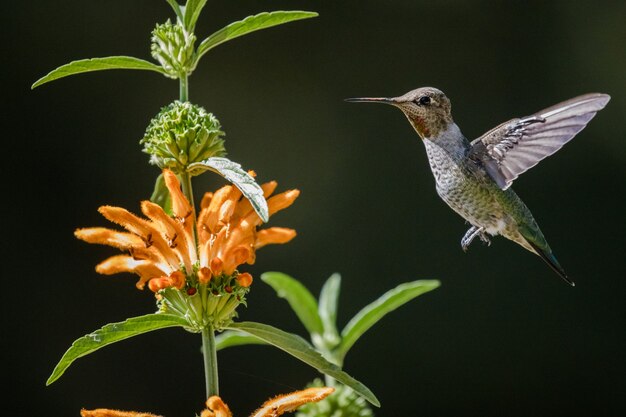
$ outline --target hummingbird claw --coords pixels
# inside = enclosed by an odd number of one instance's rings
[[[461,240],[461,245],[464,252],[467,252],[469,246],[476,237],[479,236],[480,240],[490,246],[491,242],[490,240],[485,232],[483,227],[471,226]]]

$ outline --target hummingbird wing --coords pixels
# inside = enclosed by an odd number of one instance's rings
[[[553,154],[585,127],[598,111],[605,107],[610,99],[609,95],[593,93],[576,97],[553,106],[526,117],[513,119],[504,123],[489,131],[477,139],[471,142],[470,158],[483,164],[488,173],[501,189],[507,189],[517,177],[547,157]]]

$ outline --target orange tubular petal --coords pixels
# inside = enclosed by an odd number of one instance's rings
[[[149,222],[140,218],[123,208],[111,206],[101,206],[98,210],[102,215],[110,221],[123,227],[130,232],[145,238],[147,236],[154,233],[156,231]]]
[[[137,288],[142,289],[147,281],[155,277],[166,275],[171,271],[164,271],[155,265],[153,262],[144,260],[135,260],[133,257],[125,255],[118,255],[107,259],[96,266],[96,271],[101,274],[106,275],[112,275],[117,273],[128,272],[137,274],[141,277],[136,284]]]
[[[130,411],[123,411],[108,409],[100,409],[88,410],[82,409],[80,413],[82,417],[161,417],[150,413],[146,413]]]
[[[232,274],[237,267],[248,260],[253,252],[249,246],[241,245],[234,248],[223,255],[224,262],[223,263],[223,271],[228,275]]]
[[[312,402],[318,402],[334,392],[334,388],[328,387],[322,387],[320,388],[309,388],[301,391],[297,391],[289,394],[278,396],[265,402],[261,409],[257,410],[251,417],[276,417],[281,415],[286,412],[294,411],[299,407],[304,404]]]
[[[270,198],[267,202],[268,202],[269,214],[271,215],[290,206],[300,194],[300,191],[296,189],[281,193]]]
[[[213,193],[211,192],[206,192],[203,196],[202,200],[200,205],[201,209],[208,207],[213,197]]]
[[[200,284],[206,284],[211,281],[212,275],[210,268],[206,267],[203,267],[198,270],[197,276],[198,274],[198,280]]]
[[[216,396],[212,396],[207,399],[206,404],[207,408],[201,413],[201,417],[232,417],[232,414],[228,406],[222,401],[220,397]]]
[[[79,239],[89,243],[100,244],[106,245],[118,248],[118,249],[127,250],[133,247],[138,247],[145,246],[145,242],[138,236],[130,233],[122,232],[104,228],[85,228],[81,229],[77,229],[73,234]]]
[[[172,199],[172,210],[175,215],[180,218],[184,218],[188,216],[191,211],[191,207],[187,199],[182,192],[178,179],[174,173],[167,169],[163,169],[163,177]]]
[[[293,239],[296,235],[296,231],[294,229],[278,227],[273,227],[258,231],[256,235],[255,248],[256,250],[268,244],[283,244],[288,242]]]
[[[177,220],[173,219],[166,214],[160,206],[149,201],[143,201],[141,205],[143,213],[152,220],[162,234],[167,237],[169,246],[178,256],[180,261],[184,263],[187,269],[191,270],[193,264],[196,260],[196,252],[194,247],[193,238],[191,235],[191,228],[186,228],[182,225]]]
[[[240,273],[236,278],[237,283],[242,287],[249,287],[253,281],[253,278],[251,274],[247,273]]]
[[[203,217],[203,221],[202,225],[208,228],[210,232],[217,233],[217,227],[219,219],[220,211],[221,206],[228,198],[230,194],[233,187],[231,186],[224,186],[215,192],[208,207],[202,210],[205,211],[206,209],[206,214],[202,212],[199,217]]]
[[[210,268],[214,276],[215,275],[216,276],[221,274],[223,270],[223,262],[219,257],[215,257],[211,260],[210,267]]]

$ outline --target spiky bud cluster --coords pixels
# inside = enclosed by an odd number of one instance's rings
[[[194,46],[196,39],[195,35],[184,28],[180,23],[172,24],[169,19],[163,24],[158,24],[152,32],[151,54],[161,65],[166,72],[168,77],[175,79],[192,72],[194,63]]]
[[[246,298],[251,280],[250,274],[236,272],[230,275],[223,274],[213,278],[207,283],[202,283],[202,271],[197,271],[186,279],[186,283],[183,288],[168,287],[158,292],[159,302],[159,310],[164,313],[173,314],[183,317],[189,322],[189,330],[193,332],[199,332],[208,326],[216,330],[220,330],[229,325],[237,315],[237,307],[242,304],[246,305]]]
[[[226,155],[223,138],[224,132],[220,130],[221,126],[216,117],[201,107],[187,102],[176,101],[161,109],[158,115],[152,119],[140,143],[144,145],[143,151],[151,155],[150,162],[162,168],[167,168],[178,174],[185,171],[188,165],[195,162],[199,162],[211,157],[218,157]]]
[[[336,389],[333,394],[323,400],[316,403],[309,403],[299,407],[296,417],[373,417],[374,415],[366,400],[359,396],[351,389],[343,384],[338,383],[332,387]],[[324,385],[320,379],[316,379],[306,387],[323,387]]]

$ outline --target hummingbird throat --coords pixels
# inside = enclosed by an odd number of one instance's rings
[[[419,135],[423,138],[432,137],[431,129],[427,125],[426,121],[422,118],[418,116],[407,116],[411,124]]]

